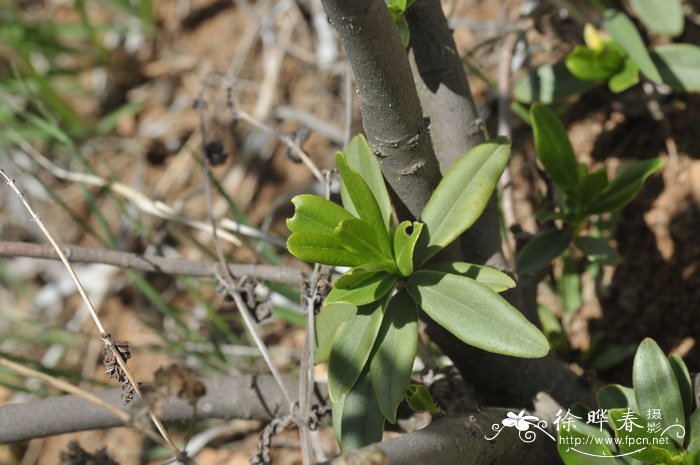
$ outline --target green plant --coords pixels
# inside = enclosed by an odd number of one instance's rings
[[[662,161],[658,158],[638,162],[623,171],[610,181],[604,168],[590,172],[586,164],[578,163],[564,126],[554,112],[543,104],[535,104],[531,107],[529,116],[532,124],[537,155],[554,185],[557,206],[555,211],[538,214],[541,221],[555,221],[555,228],[541,232],[528,242],[519,254],[517,267],[520,274],[537,271],[568,250],[570,257],[580,253],[593,263],[614,264],[619,260],[618,254],[606,239],[600,236],[600,231],[589,234],[594,218],[619,210],[633,199],[640,190],[648,177],[662,167]]]
[[[410,39],[410,35],[408,23],[406,19],[406,12],[415,1],[416,0],[387,0],[388,9],[394,23],[397,27],[404,47],[408,47]]]
[[[700,408],[694,404],[693,388],[688,370],[681,358],[676,355],[667,358],[655,342],[647,338],[640,344],[634,359],[632,388],[615,384],[603,386],[597,393],[598,410],[583,409],[580,416],[571,415],[571,424],[559,425],[558,452],[566,465],[583,465],[603,463],[617,465],[640,463],[675,465],[697,465],[700,461]]]
[[[584,92],[594,83],[606,81],[611,91],[620,93],[640,82],[640,73],[647,79],[655,84],[665,84],[677,90],[688,92],[700,92],[700,46],[686,43],[671,43],[650,47],[645,44],[641,34],[630,17],[621,11],[611,8],[602,10],[602,31],[597,30],[592,24],[586,24],[583,34],[585,45],[576,46],[563,62],[553,65],[544,65],[537,69],[536,78],[527,77],[516,84],[515,93],[517,100],[527,103],[537,101],[548,104],[560,99]],[[629,2],[632,10],[643,25],[654,34],[677,37],[683,32],[684,20],[680,0],[637,0]]]
[[[482,213],[508,160],[510,145],[506,139],[500,138],[477,146],[459,160],[444,176],[417,221],[404,221],[397,225],[392,224],[391,204],[377,160],[362,136],[356,136],[343,153],[336,153],[336,159],[342,180],[341,195],[344,208],[326,199],[311,194],[294,197],[295,214],[286,222],[292,233],[287,242],[289,251],[302,261],[353,267],[335,282],[317,319],[317,361],[329,363],[329,394],[334,403],[333,420],[342,449],[352,449],[380,440],[385,418],[395,423],[397,407],[406,394],[418,342],[418,308],[465,343],[493,352],[520,357],[542,357],[550,347],[541,332],[497,293],[516,285],[508,275],[489,267],[460,262],[433,264],[427,261],[469,228]]]

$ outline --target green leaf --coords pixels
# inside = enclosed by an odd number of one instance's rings
[[[581,80],[572,75],[564,62],[560,62],[554,65],[543,65],[538,67],[532,76],[526,76],[521,80],[517,82],[514,88],[514,95],[517,100],[524,103],[529,103],[538,101],[546,104],[550,104],[556,101],[562,100],[570,96],[580,94],[591,88],[594,84],[588,81]]]
[[[603,26],[612,37],[629,56],[643,74],[652,81],[658,84],[661,83],[661,77],[650,56],[639,32],[627,15],[620,11],[613,9],[607,9],[603,15]]]
[[[431,196],[421,215],[421,219],[427,232],[427,248],[418,261],[421,264],[460,235],[472,225],[482,213],[507,163],[510,150],[510,142],[503,137],[483,143],[475,147],[457,161],[447,172]]]
[[[465,343],[472,345],[491,352],[520,357],[543,357],[549,350],[549,344],[545,336],[516,309],[492,289],[471,279],[462,276],[434,271],[416,271],[405,285],[415,301],[430,317]]]
[[[402,43],[404,47],[408,47],[410,40],[410,34],[409,25],[407,21],[405,16],[402,15],[394,21],[396,26],[397,26]]]
[[[633,384],[636,401],[641,412],[646,412],[650,409],[660,409],[662,416],[659,421],[663,430],[676,423],[685,425],[685,417],[682,398],[674,373],[668,360],[663,352],[652,339],[646,338],[641,343],[635,356],[633,367]]]
[[[340,266],[358,266],[364,264],[367,260],[362,256],[358,254],[347,250],[335,237],[326,235],[305,233],[294,233],[287,239],[287,247],[290,253],[296,257],[304,261],[329,265]]]
[[[641,189],[647,178],[662,167],[663,163],[660,158],[656,158],[639,162],[628,168],[611,181],[601,194],[592,201],[588,209],[589,214],[598,214],[606,212],[612,212],[621,208],[632,200]]]
[[[638,411],[638,407],[636,401],[634,391],[632,388],[627,387],[616,384],[602,386],[598,391],[596,397],[599,406],[605,410],[609,410],[617,408],[629,409],[633,411]]]
[[[564,265],[562,275],[557,283],[558,293],[561,299],[566,314],[570,314],[579,309],[582,303],[581,296],[581,281],[576,262],[566,253],[564,260]]]
[[[613,441],[606,429],[601,430],[599,427],[587,424],[575,418],[571,418],[571,424],[560,425],[558,430],[557,449],[565,465],[617,465],[625,463],[613,457],[614,453],[611,449],[608,441]]]
[[[587,173],[580,178],[575,190],[575,195],[576,203],[584,210],[589,203],[603,191],[608,184],[607,172],[601,168],[592,173]]]
[[[658,440],[662,435],[648,431],[648,422],[643,416],[628,409],[610,409],[608,413],[611,425],[615,433],[616,438],[620,440],[618,446],[620,453],[643,462],[660,464],[665,463],[673,463],[672,458],[677,452],[672,442],[665,443]],[[658,445],[654,445],[655,438]]]
[[[574,243],[586,256],[591,262],[599,263],[609,265],[615,265],[620,262],[620,257],[618,253],[608,240],[601,238],[585,236],[575,238]]]
[[[379,331],[386,302],[386,298],[372,303],[359,307],[355,316],[341,324],[333,339],[329,360],[328,377],[329,394],[333,402],[338,402],[343,394],[347,394],[355,383],[366,364]]]
[[[340,222],[334,231],[333,236],[348,250],[361,256],[366,263],[382,263],[386,262],[389,269],[394,269],[390,251],[388,256],[384,254],[379,243],[379,238],[375,235],[375,231],[366,221],[356,218],[350,218]]]
[[[573,192],[579,181],[577,160],[565,128],[555,113],[543,104],[534,104],[530,111],[533,127],[535,147],[539,159],[553,182],[566,192]]]
[[[432,415],[436,415],[442,412],[442,410],[434,401],[430,392],[426,386],[421,384],[410,384],[407,389],[405,395],[405,399],[412,410],[417,413],[423,412],[427,412]]]
[[[336,161],[341,177],[341,195],[345,208],[352,213],[356,213],[363,220],[373,229],[377,238],[380,248],[385,255],[391,256],[391,246],[388,234],[388,228],[385,222],[384,215],[371,189],[361,175],[352,168],[347,162],[344,154],[339,151],[336,155]]]
[[[596,355],[589,363],[590,368],[598,371],[608,370],[620,364],[629,358],[633,356],[636,350],[636,346],[632,344],[612,344]]]
[[[390,300],[387,307],[379,334],[375,351],[370,362],[370,374],[375,395],[384,417],[392,423],[396,423],[396,411],[404,396],[409,383],[414,361],[416,356],[418,341],[418,318],[415,304],[407,292],[401,291]]]
[[[622,69],[609,79],[608,85],[611,91],[615,93],[620,93],[635,85],[640,81],[639,74],[639,69],[635,63],[629,58],[625,58]]]
[[[497,292],[501,292],[516,286],[515,281],[508,275],[491,267],[463,262],[444,262],[430,267],[429,270],[459,275],[472,279],[488,287]]]
[[[377,442],[381,441],[384,428],[384,419],[373,391],[369,375],[366,370],[359,378],[356,384],[344,398],[342,402],[342,407],[333,410],[334,417],[339,413],[339,420],[333,419],[334,426],[339,423],[340,434],[336,433],[340,438],[339,442],[343,452],[358,449]]]
[[[553,260],[566,250],[570,243],[572,238],[571,234],[567,231],[556,229],[552,229],[537,234],[523,247],[517,259],[517,270],[518,274],[525,274],[534,272],[548,265]]]
[[[539,304],[537,309],[540,325],[544,334],[551,340],[555,336],[560,335],[563,331],[561,323],[559,319],[552,311],[549,307]]]
[[[391,291],[397,280],[395,276],[382,272],[370,272],[361,274],[363,279],[350,288],[342,288],[334,286],[331,290],[325,301],[326,306],[341,302],[352,304],[358,306],[365,305],[375,301],[381,298]]]
[[[357,311],[357,307],[353,305],[345,303],[339,303],[323,307],[314,320],[316,340],[315,361],[317,364],[327,362],[329,358],[331,349],[332,341],[341,323],[348,320],[354,316]]]
[[[373,194],[380,209],[386,230],[388,230],[391,224],[391,214],[392,210],[389,196],[379,164],[376,157],[370,148],[364,136],[360,134],[352,139],[343,153],[344,153],[347,164],[361,176],[368,186]],[[344,197],[349,197],[347,191],[345,191]]]
[[[686,420],[691,416],[693,404],[693,389],[690,374],[687,367],[680,356],[674,354],[669,357],[669,362],[674,373],[678,385],[682,400]]]
[[[296,196],[291,200],[295,207],[295,211],[294,215],[286,220],[287,225],[292,233],[305,233],[331,235],[340,222],[353,217],[349,212],[340,206],[326,199],[315,195],[304,194]]]
[[[424,224],[417,222],[411,222],[407,220],[398,225],[394,233],[394,254],[399,272],[404,276],[409,276],[413,271],[413,256],[416,243],[418,240]]]
[[[693,44],[666,44],[655,47],[652,52],[652,58],[658,68],[664,83],[674,88],[688,92],[700,92],[700,47]]]
[[[657,34],[669,35],[673,37],[679,36],[683,31],[684,21],[684,17],[680,0],[630,0],[630,4],[635,14],[645,27],[651,31]]]
[[[697,408],[693,413],[690,418],[689,425],[690,423],[690,432],[691,434],[687,449],[690,452],[700,452],[700,408]]]
[[[606,80],[621,70],[625,57],[612,47],[605,47],[601,50],[594,50],[583,45],[579,45],[568,55],[565,61],[567,67],[572,74],[579,79],[593,81]]]

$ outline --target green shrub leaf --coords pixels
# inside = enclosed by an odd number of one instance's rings
[[[409,276],[413,271],[413,258],[415,246],[420,236],[423,226],[421,222],[411,222],[407,220],[398,225],[394,233],[394,254],[399,272],[404,276]]]
[[[683,404],[683,407],[686,419],[690,418],[692,412],[693,400],[693,388],[690,374],[687,367],[680,356],[674,354],[669,357],[669,362],[674,373],[680,392]]]
[[[646,412],[650,409],[657,409],[661,411],[661,417],[659,421],[663,430],[676,423],[685,426],[685,415],[680,390],[670,363],[661,349],[652,339],[646,338],[641,343],[635,356],[633,367],[633,384],[636,401],[641,412]]]
[[[578,166],[574,152],[565,128],[555,113],[543,104],[534,104],[531,108],[530,112],[534,135],[535,148],[539,159],[554,183],[566,192],[572,192],[578,183]]]
[[[427,248],[418,262],[422,263],[456,238],[471,226],[483,212],[507,163],[510,150],[510,142],[504,138],[499,138],[478,145],[457,161],[447,172],[433,193],[421,215],[421,220],[427,233]]]
[[[575,199],[577,204],[583,209],[608,186],[608,181],[607,172],[601,168],[592,173],[587,173],[581,177],[575,190]]]
[[[611,91],[615,93],[620,93],[635,85],[639,82],[639,67],[630,59],[625,57],[622,69],[610,78],[608,85]]]
[[[341,221],[334,231],[333,236],[347,249],[361,256],[368,263],[381,263],[386,262],[393,264],[390,251],[388,256],[383,253],[377,236],[374,229],[365,221],[357,218],[351,218]]]
[[[358,379],[355,386],[345,396],[338,408],[333,408],[334,425],[339,424],[336,433],[340,438],[339,442],[343,452],[358,449],[377,442],[381,441],[384,428],[384,419],[373,391],[369,374],[366,370]]]
[[[384,216],[371,189],[360,174],[350,167],[346,160],[345,155],[340,152],[336,153],[336,161],[341,177],[341,195],[345,208],[350,212],[355,213],[371,227],[374,231],[381,249],[385,255],[391,256],[391,246],[388,234],[388,228],[385,222]]]
[[[663,163],[660,158],[656,158],[639,162],[626,169],[610,182],[600,195],[593,200],[588,208],[589,214],[598,214],[618,210],[631,201],[641,189],[647,178],[662,167]]]
[[[485,285],[493,290],[497,292],[501,292],[516,286],[515,281],[508,275],[491,267],[463,262],[445,262],[430,267],[429,270],[436,271],[464,276]]]
[[[593,81],[606,80],[621,70],[623,66],[625,56],[613,47],[604,47],[600,50],[594,50],[583,45],[579,45],[568,55],[565,61],[567,67],[572,74],[579,79]]]
[[[496,353],[520,357],[541,357],[547,354],[550,345],[544,335],[517,310],[498,294],[488,287],[464,276],[433,271],[416,271],[405,285],[415,301],[430,317],[465,343]]]
[[[537,233],[522,249],[517,259],[517,273],[524,274],[535,272],[548,265],[553,260],[566,250],[572,239],[571,234],[567,231],[555,229]]]
[[[700,452],[700,408],[696,408],[689,420],[691,436],[687,449],[690,452]]]
[[[632,411],[628,409],[612,409],[608,411],[610,422],[616,437],[620,439],[618,446],[620,453],[643,462],[656,464],[673,463],[671,459],[677,452],[671,441],[666,444],[662,442],[658,442],[659,434],[648,430],[648,423],[644,416]],[[656,437],[658,443],[653,443]]]
[[[609,265],[615,265],[620,262],[620,257],[616,249],[612,246],[608,240],[601,238],[586,236],[576,237],[574,242],[577,248],[581,250],[591,262],[594,262]]]
[[[427,412],[432,415],[436,415],[442,412],[439,406],[434,401],[430,392],[426,386],[421,384],[410,384],[407,389],[405,395],[405,399],[412,410],[417,413],[423,412]]]
[[[354,316],[357,311],[357,307],[353,305],[345,303],[338,303],[322,308],[314,320],[316,341],[315,363],[324,363],[328,361],[330,353],[332,341],[341,323],[348,320]]]
[[[375,301],[386,295],[393,287],[396,282],[396,277],[384,272],[369,272],[358,275],[363,279],[347,289],[334,286],[331,290],[325,301],[326,306],[340,302],[349,303],[358,306],[365,305]]]
[[[296,196],[291,200],[295,207],[295,214],[285,222],[292,233],[305,233],[331,235],[340,222],[353,217],[349,212],[340,206],[326,199],[315,195],[305,194]]]
[[[597,402],[600,407],[606,410],[620,408],[624,409],[628,408],[633,411],[638,411],[638,407],[636,401],[634,391],[632,388],[627,387],[617,384],[611,384],[601,387],[598,391],[596,397]]]
[[[347,164],[359,174],[364,180],[373,194],[380,209],[386,230],[390,227],[392,210],[389,196],[379,164],[376,157],[370,148],[364,136],[360,134],[354,137],[349,143],[344,153]],[[348,190],[342,189],[341,194],[344,203],[346,202],[345,198],[349,198]]]
[[[326,235],[305,233],[294,233],[287,239],[287,247],[290,253],[296,257],[306,262],[317,263],[336,266],[357,266],[361,265],[367,261],[365,257],[346,249],[335,237]]]
[[[418,318],[415,304],[407,292],[401,291],[389,301],[377,340],[376,348],[370,362],[370,371],[373,388],[380,408],[385,418],[392,423],[396,423],[396,411],[404,396],[409,383],[414,361],[416,356],[418,340]]]
[[[347,394],[355,383],[366,364],[379,331],[386,303],[386,298],[378,301],[359,307],[355,316],[341,324],[333,339],[329,360],[328,377],[329,394],[333,402],[338,402],[343,394]]]
[[[553,65],[543,65],[538,67],[532,76],[526,76],[515,84],[514,91],[514,95],[517,100],[524,103],[539,102],[546,104],[550,104],[574,95],[581,94],[596,84],[587,81],[581,80],[572,75],[563,61]]]
[[[630,57],[645,76],[657,84],[661,83],[661,76],[650,56],[640,34],[628,16],[622,12],[614,9],[609,9],[604,12],[603,19],[603,27]]]
[[[630,0],[630,5],[638,18],[644,25],[649,30],[657,34],[669,35],[673,37],[679,36],[683,31],[684,21],[684,17],[680,0]]]
[[[557,448],[561,458],[566,465],[618,465],[626,463],[613,457],[614,453],[607,441],[613,441],[606,429],[601,429],[597,426],[590,425],[575,418],[571,418],[571,424],[566,426],[560,425],[558,433]]]
[[[700,92],[700,47],[693,44],[666,44],[655,47],[652,52],[652,58],[658,68],[664,83],[676,89],[688,92]]]

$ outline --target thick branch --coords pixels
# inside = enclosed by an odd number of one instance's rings
[[[63,246],[63,251],[71,262],[81,263],[98,263],[156,273],[188,275],[193,276],[214,276],[218,269],[218,263],[168,258],[152,255],[143,255],[127,252],[114,251],[105,249],[74,246]],[[288,267],[280,267],[267,265],[230,264],[228,266],[234,276],[249,276],[268,281],[295,285],[299,284],[301,276],[301,270]],[[28,257],[58,260],[59,258],[55,250],[49,245],[18,242],[0,241],[0,257]]]
[[[195,409],[182,399],[173,399],[163,402],[158,417],[164,421],[187,421],[195,419],[215,418],[228,419],[253,419],[267,421],[289,413],[289,407],[275,381],[268,375],[254,376],[243,375],[235,377],[214,378],[203,381],[207,389],[207,394],[198,401]],[[123,422],[108,412],[80,397],[72,395],[66,395],[25,403],[0,406],[0,443],[22,441],[34,438],[77,431],[124,426]],[[135,400],[125,408],[121,401],[121,389],[108,389],[96,394],[100,398],[137,418],[140,411],[140,401]],[[289,391],[296,394],[296,381],[290,380],[287,385]],[[147,392],[149,387],[147,383],[142,388]]]
[[[483,411],[463,416],[438,418],[424,429],[341,456],[327,462],[323,465],[342,465],[359,464],[384,465],[413,465],[418,464],[433,465],[488,465],[496,463],[500,465],[523,465],[549,463],[558,463],[554,442],[543,433],[533,428],[538,438],[532,443],[524,443],[518,436],[518,431],[514,428],[504,428],[493,441],[487,441],[485,437],[493,437],[496,433],[490,428],[494,424],[499,424],[506,417],[507,409],[488,409]]]
[[[356,79],[364,126],[368,141],[378,155],[383,174],[400,200],[404,203],[411,215],[418,217],[440,179],[440,173],[413,81],[409,63],[403,46],[383,0],[322,0],[330,21],[337,31]]]

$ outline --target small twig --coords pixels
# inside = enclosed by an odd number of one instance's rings
[[[678,153],[677,146],[672,134],[672,129],[669,120],[661,108],[659,98],[659,94],[655,85],[650,82],[644,82],[642,88],[647,98],[647,108],[654,121],[660,123],[664,132],[666,149],[669,156],[669,159],[672,165],[676,165],[678,162]]]
[[[141,393],[137,383],[121,355],[112,342],[98,316],[96,311],[86,293],[72,266],[51,233],[38,216],[16,185],[15,181],[7,176],[5,172],[0,167],[0,175],[5,178],[7,184],[15,193],[31,216],[33,221],[38,225],[42,232],[53,247],[63,263],[86,306],[100,333],[100,337],[103,343],[112,353],[136,393],[141,397]],[[178,457],[183,456],[160,421],[149,408],[149,413],[155,425],[167,443],[175,452]]]
[[[219,263],[211,261],[197,261],[178,258],[170,258],[154,255],[139,254],[105,249],[63,245],[61,249],[67,258],[73,263],[99,263],[154,273],[209,277],[214,277],[218,269]],[[301,277],[301,270],[290,267],[228,263],[228,268],[233,275],[237,277],[248,276],[267,281],[293,285],[297,285]],[[0,241],[0,257],[26,257],[57,260],[61,258],[51,245],[22,242]]]
[[[346,65],[346,70],[343,81],[344,91],[345,117],[344,126],[344,141],[343,148],[347,147],[351,138],[353,114],[353,74],[350,65]]]
[[[257,128],[266,132],[272,135],[287,146],[307,167],[318,181],[324,183],[324,178],[320,170],[300,146],[292,138],[285,134],[281,133],[238,107],[234,104],[232,94],[232,88],[230,85],[227,98],[229,110],[235,118],[243,120]]]

